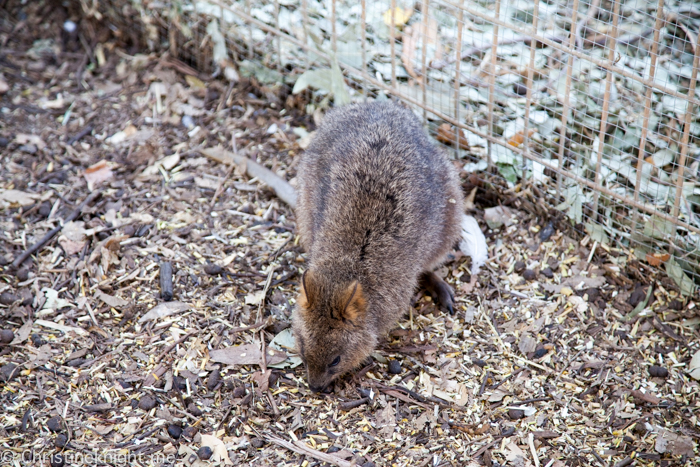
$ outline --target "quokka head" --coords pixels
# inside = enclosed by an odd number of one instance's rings
[[[345,281],[338,281],[330,274],[310,269],[302,275],[300,291],[293,317],[293,330],[295,335],[297,351],[306,366],[309,388],[315,392],[323,391],[337,378],[359,367],[374,349],[377,340],[376,331],[373,331],[368,311],[368,305],[362,286],[357,280]]]

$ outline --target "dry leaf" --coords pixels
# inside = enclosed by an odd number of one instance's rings
[[[225,465],[233,465],[233,463],[230,459],[228,455],[228,451],[225,446],[224,442],[215,436],[202,434],[201,437],[201,446],[206,446],[212,449],[212,457],[210,458],[210,462],[218,463],[222,463]]]
[[[46,145],[42,138],[37,135],[27,134],[18,134],[15,138],[15,142],[20,145],[31,144],[35,145],[39,150],[44,149]]]
[[[35,201],[41,197],[36,194],[12,189],[8,190],[0,189],[0,208],[5,209],[5,208],[17,205],[24,206],[29,206],[35,203]]]
[[[495,207],[485,209],[484,214],[484,219],[490,229],[497,229],[504,225],[507,227],[513,223],[512,218],[515,217],[515,211],[505,206],[497,206]]]
[[[108,295],[97,289],[95,292],[95,296],[105,303],[111,307],[118,309],[126,306],[130,303],[118,297]]]
[[[698,350],[693,356],[689,364],[688,369],[688,373],[692,378],[696,380],[700,380],[700,350]]]
[[[73,332],[80,335],[88,335],[89,333],[81,328],[63,325],[56,323],[44,320],[36,320],[34,324],[52,329],[58,330],[59,331],[65,333]]]
[[[87,182],[89,191],[91,191],[98,185],[113,178],[113,173],[110,167],[106,161],[103,160],[85,169],[83,175]]]
[[[31,332],[33,325],[32,319],[28,320],[19,328],[10,344],[12,345],[16,345],[20,344],[26,340],[27,340]]]
[[[669,260],[671,255],[668,253],[656,253],[652,254],[646,253],[646,261],[652,266],[656,267]]]
[[[454,127],[447,123],[442,123],[438,128],[436,138],[439,141],[446,144],[453,145],[457,142],[457,133],[454,128]],[[459,128],[459,146],[461,149],[468,150],[470,149],[467,138],[464,133],[463,129]]]
[[[161,318],[175,314],[184,311],[188,310],[192,307],[189,304],[177,301],[172,301],[170,302],[164,302],[156,306],[139,319],[139,323],[147,321]]]
[[[508,140],[508,144],[512,146],[518,147],[523,143],[525,138],[524,133],[525,135],[524,129],[517,132]],[[533,127],[528,130],[528,137],[532,136],[536,131]]]
[[[695,444],[691,437],[676,434],[666,429],[660,428],[657,437],[655,445],[655,450],[662,454],[667,452],[674,456],[684,456],[694,457],[694,452]]]
[[[50,309],[57,310],[63,308],[76,306],[67,300],[58,298],[58,291],[50,288],[42,288],[41,290],[46,297],[46,301],[43,306],[43,309]]]
[[[577,275],[568,278],[560,284],[551,284],[541,283],[540,286],[550,293],[564,293],[564,289],[569,289],[567,295],[573,293],[572,289],[576,289],[579,290],[589,288],[597,288],[602,286],[607,282],[603,276],[592,277]]]
[[[410,8],[395,7],[393,14],[393,19],[395,27],[399,28],[406,24],[412,15],[414,9]],[[384,22],[387,26],[391,27],[392,17],[392,10],[391,8],[384,12],[383,17]]]
[[[258,388],[259,394],[266,392],[269,388],[269,378],[271,374],[272,370],[269,369],[264,372],[260,371],[254,373],[252,377],[253,381],[257,384]]]
[[[262,362],[262,355],[259,347],[255,344],[243,344],[245,345],[234,346],[223,349],[213,350],[209,353],[210,359],[215,362],[231,365],[248,365],[255,364],[260,365]],[[267,348],[267,352],[266,359],[268,364],[277,364],[287,359],[286,353],[275,349]]]

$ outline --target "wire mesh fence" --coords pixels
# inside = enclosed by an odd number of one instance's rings
[[[700,98],[696,90],[700,56],[700,2],[624,0],[517,1],[405,0],[281,0],[273,3],[250,0],[196,0],[149,5],[160,17],[160,27],[167,31],[171,52],[217,74],[233,69],[273,86],[281,82],[294,87],[295,93],[310,89],[316,98],[307,110],[358,100],[396,96],[415,108],[435,137],[449,148],[468,172],[494,171],[518,190],[536,185],[580,228],[585,230],[596,247],[611,249],[623,247],[651,266],[664,268],[685,294],[692,294],[700,280]]]

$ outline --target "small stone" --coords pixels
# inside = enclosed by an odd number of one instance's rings
[[[10,292],[6,291],[1,294],[0,295],[0,304],[5,305],[10,305],[15,302],[19,298],[14,294]]]
[[[533,356],[536,360],[537,359],[544,357],[547,354],[548,350],[542,347],[536,350]]]
[[[553,278],[553,272],[551,268],[547,267],[541,271],[541,274],[545,276],[547,278]]]
[[[63,431],[62,427],[61,418],[60,416],[55,416],[48,420],[47,425],[47,426],[50,431],[55,433]]]
[[[123,234],[128,237],[133,237],[136,231],[135,227],[131,225],[127,225],[122,228],[122,230]]]
[[[388,366],[388,370],[390,374],[400,374],[402,371],[401,363],[397,360],[391,360]]]
[[[8,363],[0,367],[0,381],[7,382],[11,380],[19,374],[18,366],[12,363]]]
[[[527,269],[523,271],[522,276],[525,280],[530,281],[534,280],[535,279],[537,275],[534,270],[529,269]]]
[[[66,435],[62,433],[56,436],[55,441],[55,446],[60,449],[60,448],[64,448],[67,444],[68,443],[68,439]]]
[[[264,443],[264,441],[260,438],[254,438],[251,440],[251,444],[254,448],[259,449],[263,447]]]
[[[554,225],[550,222],[548,222],[544,228],[540,231],[540,239],[543,243],[544,242],[548,241],[550,238],[555,232]]]
[[[9,145],[10,140],[6,137],[0,137],[0,147],[5,147]]]
[[[508,412],[509,417],[514,420],[520,419],[524,418],[524,411],[520,409],[509,409]]]
[[[171,437],[175,439],[179,439],[182,434],[183,429],[180,426],[176,425],[170,425],[167,430],[168,433]]]
[[[222,274],[224,270],[222,267],[216,264],[212,263],[204,265],[204,269],[205,273],[213,276]]]
[[[668,371],[666,368],[655,365],[653,365],[649,367],[649,373],[652,377],[667,378],[668,376]]]
[[[65,464],[65,460],[62,454],[53,454],[50,460],[50,466],[53,467],[63,467]]]
[[[29,279],[29,272],[28,270],[24,268],[20,268],[15,274],[17,278],[20,282],[23,282]]]
[[[246,393],[246,391],[244,387],[240,386],[238,387],[236,387],[233,392],[233,397],[236,398],[241,398],[245,397]]]
[[[213,453],[212,449],[208,446],[203,446],[197,450],[197,456],[202,460],[206,460],[210,459],[213,454]]]
[[[152,396],[145,396],[140,399],[138,406],[141,409],[145,411],[149,411],[151,410],[156,406],[157,402]]]
[[[331,446],[327,451],[328,454],[332,453],[337,452],[341,450],[341,448],[337,446]]]
[[[43,218],[47,218],[51,212],[52,208],[52,204],[48,201],[44,201],[40,206],[38,211],[40,216]]]
[[[11,343],[14,338],[14,332],[8,329],[4,329],[0,331],[0,343],[5,343],[3,344]]]
[[[202,411],[202,410],[198,408],[194,402],[191,402],[187,407],[188,412],[197,417],[201,416],[203,412]]]
[[[40,335],[38,334],[32,334],[30,337],[32,344],[36,347],[40,347],[46,343],[45,339]]]
[[[478,359],[472,359],[472,362],[473,364],[482,368],[486,366],[486,362],[484,360]]]
[[[515,265],[514,266],[514,271],[517,273],[521,273],[526,268],[526,264],[522,261],[516,261]]]
[[[515,432],[515,428],[511,426],[504,428],[501,432],[501,436],[503,437],[507,437],[512,436]]]

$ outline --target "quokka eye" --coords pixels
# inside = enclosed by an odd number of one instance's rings
[[[330,367],[334,367],[338,365],[340,361],[340,356],[337,356],[331,363],[329,366]]]

